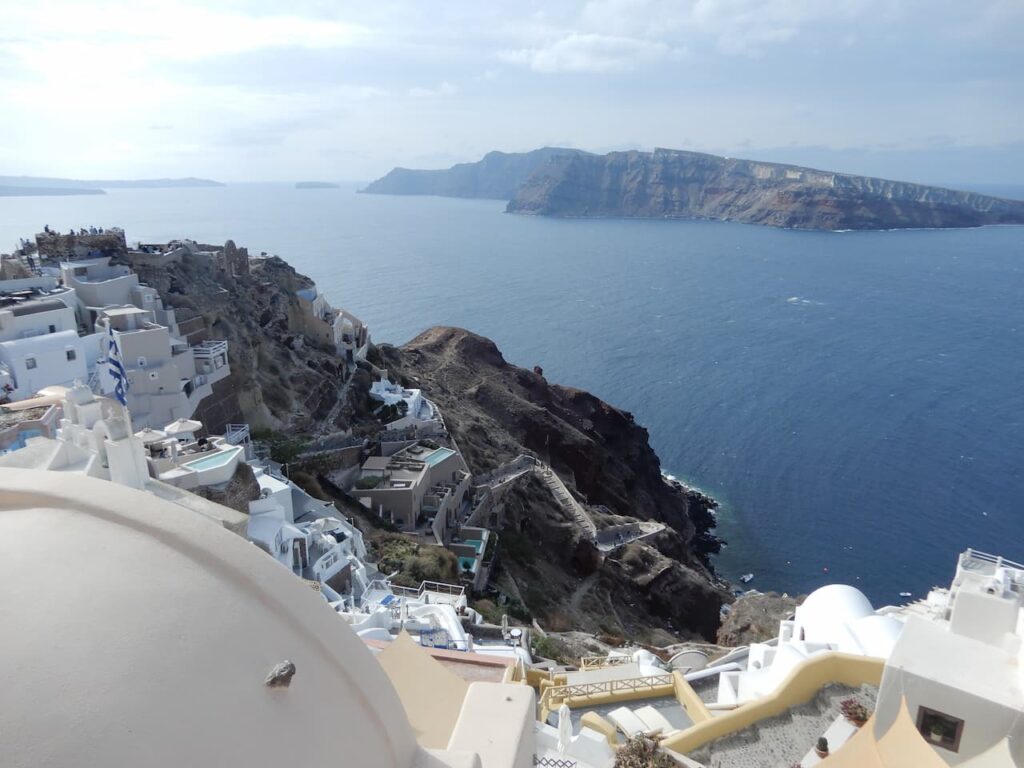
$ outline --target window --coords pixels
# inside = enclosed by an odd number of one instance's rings
[[[37,363],[35,357],[27,357],[25,360],[25,366],[27,370],[31,370],[37,368]]]
[[[67,361],[75,361],[77,356],[76,350],[72,349],[68,349],[66,352],[66,357]]]
[[[928,742],[954,752],[958,752],[964,725],[964,720],[921,706],[918,711],[917,726],[919,731]]]
[[[49,330],[49,333],[52,334],[56,332],[56,326],[52,324],[48,326]]]

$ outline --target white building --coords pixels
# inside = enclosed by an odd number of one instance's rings
[[[438,408],[417,389],[406,389],[385,379],[380,379],[371,384],[370,397],[382,403],[382,407],[395,407],[397,418],[386,423],[387,429],[413,429],[419,434],[425,436],[444,432],[444,424]]]
[[[69,385],[76,379],[86,379],[98,356],[98,347],[93,337],[82,339],[75,313],[76,298],[74,291],[57,287],[55,279],[50,276],[0,281],[0,388],[9,400],[24,399],[50,385]]]
[[[97,368],[99,387],[105,393],[113,392],[114,384],[106,358],[106,336],[108,328],[113,329],[128,377],[127,398],[135,426],[156,428],[180,418],[190,418],[195,412],[201,400],[212,393],[213,385],[230,374],[227,341],[206,341],[191,347],[181,336],[173,308],[165,308],[157,290],[140,284],[137,276],[127,266],[111,264],[107,258],[62,263],[61,270],[63,281],[76,293],[78,319],[87,329],[99,331],[96,342],[101,355]]]
[[[881,735],[895,722],[903,702],[919,732],[946,764],[957,765],[1005,747],[1019,765],[1024,763],[1024,565],[968,549],[959,558],[955,577],[949,590],[934,590],[921,613],[909,616],[884,671],[875,716],[875,733]]]
[[[63,393],[62,415],[56,437],[34,437],[27,440],[24,447],[0,457],[0,467],[48,470],[53,483],[62,483],[68,477],[83,475],[142,490],[204,516],[233,531],[243,534],[248,520],[247,516],[151,476],[144,440],[132,433],[132,424],[123,407],[114,400],[97,396],[80,382]]]
[[[326,346],[331,346],[350,366],[359,360],[364,360],[368,349],[370,340],[368,328],[361,320],[345,310],[333,308],[316,286],[296,291],[299,309],[299,326],[305,334]]]

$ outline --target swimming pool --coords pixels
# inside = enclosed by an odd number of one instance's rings
[[[455,451],[451,449],[442,447],[435,450],[424,458],[423,461],[430,466],[434,466],[442,461],[455,454]]]
[[[476,567],[476,562],[475,558],[461,556],[458,558],[460,571],[468,570],[475,573]]]
[[[478,539],[468,539],[463,541],[464,544],[473,546],[477,553],[482,552],[483,548],[483,541]]]
[[[208,470],[225,466],[231,462],[239,453],[243,448],[236,446],[229,450],[219,451],[192,461],[184,463],[185,466],[196,471]]]

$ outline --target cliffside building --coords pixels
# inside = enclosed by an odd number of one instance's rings
[[[422,530],[431,532],[437,544],[447,544],[450,529],[455,526],[471,483],[471,476],[461,455],[455,450],[444,447],[430,448],[416,442],[388,457],[370,457],[364,463],[353,493],[371,510],[402,528],[409,531]]]
[[[157,290],[140,284],[138,276],[128,266],[112,264],[107,257],[62,263],[61,272],[64,283],[75,291],[79,323],[84,327],[99,331],[97,339],[102,355],[97,364],[98,383],[102,392],[113,392],[114,384],[107,363],[106,337],[108,329],[112,329],[121,353],[122,362],[128,374],[128,403],[136,427],[159,427],[180,418],[191,418],[202,399],[211,394],[213,384],[230,375],[227,341],[204,341],[191,347],[182,337],[173,309],[165,308]]]
[[[0,397],[10,400],[22,400],[50,385],[71,385],[76,378],[85,380],[99,355],[96,337],[87,333],[81,334],[76,317],[77,296],[74,290],[58,286],[53,276],[37,276],[29,278],[0,281]]]
[[[334,309],[316,287],[312,286],[301,290],[296,293],[299,308],[298,327],[301,332],[323,346],[332,347],[351,367],[358,360],[364,360],[370,341],[368,328],[357,317],[342,309]]]

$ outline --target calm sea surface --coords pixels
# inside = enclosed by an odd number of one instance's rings
[[[219,243],[230,237],[253,252],[276,252],[315,280],[332,301],[366,319],[376,340],[401,343],[433,324],[457,324],[493,338],[512,363],[543,366],[548,380],[585,388],[633,413],[648,429],[665,468],[721,500],[720,532],[729,542],[717,565],[729,578],[754,571],[754,587],[802,592],[833,580],[856,584],[877,603],[896,601],[899,590],[921,594],[934,584],[949,582],[957,552],[970,546],[1024,560],[1024,228],[864,233],[809,233],[713,222],[567,221],[504,215],[501,202],[356,195],[353,190],[295,190],[289,185],[235,185],[224,188],[180,190],[115,190],[102,197],[0,198],[0,251],[44,227],[121,225],[131,240],[164,241],[178,236]]]

